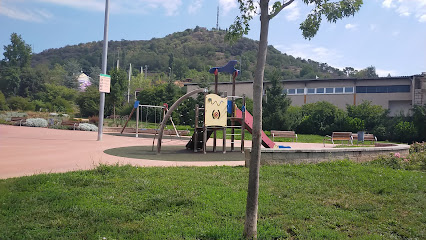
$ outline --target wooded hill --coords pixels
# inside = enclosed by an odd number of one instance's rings
[[[143,66],[148,65],[148,75],[155,73],[160,74],[166,79],[171,72],[174,79],[180,80],[191,79],[195,82],[213,81],[213,77],[208,74],[208,69],[215,66],[221,66],[234,59],[242,62],[242,66],[237,64],[236,68],[241,69],[241,74],[237,79],[241,81],[253,80],[258,45],[257,41],[246,38],[241,39],[232,45],[224,40],[225,31],[210,30],[200,27],[174,33],[162,38],[154,38],[150,40],[131,41],[125,40],[109,42],[108,69],[115,67],[118,59],[122,68],[128,69],[130,62],[137,70],[132,71],[135,76]],[[281,73],[283,79],[293,79],[297,78],[308,79],[317,77],[324,78],[331,78],[345,75],[342,71],[325,63],[321,63],[311,60],[306,60],[282,53],[273,47],[269,45],[265,75],[266,81],[274,69],[278,69]],[[49,49],[33,55],[32,62],[33,66],[45,64],[52,68],[56,63],[62,65],[69,61],[77,61],[85,74],[90,74],[93,67],[101,67],[102,55],[102,40],[54,49]],[[220,80],[229,82],[229,77],[223,76]]]

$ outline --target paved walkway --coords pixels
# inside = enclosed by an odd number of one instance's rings
[[[192,161],[188,162],[182,161],[166,161],[126,158],[109,155],[104,153],[106,149],[131,146],[152,146],[152,139],[149,139],[115,136],[104,134],[102,141],[97,141],[97,132],[92,132],[38,128],[0,125],[0,179],[43,173],[58,172],[62,172],[91,169],[101,164],[130,164],[136,166],[205,166],[225,165],[232,166],[244,165],[244,161],[201,161]],[[325,148],[320,144],[296,143],[280,143],[278,144],[290,146],[294,149],[307,148]],[[165,140],[162,146],[169,145],[175,145],[185,147],[187,140]],[[245,140],[245,146],[250,148],[251,142]],[[236,143],[236,147],[239,147],[239,143]]]

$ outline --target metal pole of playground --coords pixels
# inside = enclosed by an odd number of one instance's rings
[[[103,51],[102,64],[102,74],[106,74],[107,70],[107,61],[108,41],[108,32],[109,12],[109,0],[106,0],[105,9],[104,33]],[[99,119],[98,128],[98,139],[96,140],[100,141],[102,140],[103,124],[104,116],[105,96],[105,92],[101,92],[100,95]]]

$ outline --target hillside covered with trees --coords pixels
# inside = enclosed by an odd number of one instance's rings
[[[258,42],[247,38],[243,38],[233,44],[225,41],[225,31],[208,30],[201,27],[196,28],[174,33],[162,38],[154,38],[150,40],[131,41],[125,40],[109,42],[108,69],[115,67],[118,61],[121,68],[128,69],[130,62],[136,69],[133,74],[139,73],[141,68],[147,68],[148,75],[158,74],[160,78],[168,78],[170,73],[172,79],[180,80],[191,79],[195,82],[213,81],[213,77],[206,72],[212,67],[224,65],[230,60],[238,60],[240,64],[235,67],[242,70],[238,81],[249,81],[253,79]],[[70,46],[57,49],[49,49],[33,56],[32,66],[45,65],[53,69],[57,64],[64,66],[71,63],[79,66],[81,70],[87,74],[96,76],[97,71],[101,66],[102,48],[102,42],[98,41]],[[346,76],[344,72],[325,63],[320,63],[310,59],[306,60],[282,53],[273,47],[269,46],[265,76],[266,80],[270,77],[274,69],[279,69],[282,79],[308,79],[317,77],[324,78],[332,78]],[[359,73],[349,66],[347,69],[352,76]],[[230,81],[224,75],[221,81]],[[92,74],[94,70],[96,74]]]

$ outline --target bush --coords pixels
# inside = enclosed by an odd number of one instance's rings
[[[411,142],[416,138],[417,132],[415,127],[413,123],[412,122],[400,121],[394,128],[393,135],[395,140],[402,142],[410,143]]]
[[[364,120],[362,120],[358,118],[346,117],[345,122],[345,130],[357,133],[356,132],[365,130],[365,127]]]
[[[95,124],[96,126],[99,122],[99,117],[97,116],[93,116],[89,117],[89,123]]]
[[[369,165],[374,165],[388,167],[395,169],[413,170],[417,170],[426,171],[426,153],[424,149],[426,145],[423,143],[421,144],[414,144],[410,146],[410,153],[407,157],[403,157],[398,153],[392,153],[388,155],[379,156],[378,158],[365,164]]]
[[[22,97],[16,96],[12,97],[10,97],[7,102],[8,102],[9,108],[12,110],[17,110],[30,111],[34,111],[34,105],[27,99]]]
[[[4,110],[8,110],[10,108],[8,108],[4,94],[0,91],[0,111]]]
[[[426,152],[426,142],[423,142],[421,143],[416,142],[411,145],[410,146],[410,153],[413,153]]]
[[[302,111],[304,116],[300,124],[297,128],[297,133],[315,134],[324,135],[329,134],[334,131],[344,131],[345,125],[345,120],[346,116],[344,111],[338,108],[334,105],[328,102],[323,101],[314,103],[306,104],[302,106]]]
[[[426,105],[421,106],[415,105],[412,110],[413,112],[413,123],[417,130],[418,134],[418,140],[421,141],[425,141],[426,139]]]
[[[42,118],[29,118],[31,119],[27,119],[25,125],[31,127],[47,127],[48,125],[48,124],[47,120],[46,120]]]
[[[77,128],[78,130],[85,131],[98,131],[98,127],[92,124],[86,123],[80,123],[78,127]]]
[[[97,88],[92,86],[87,88],[85,92],[81,92],[77,98],[76,102],[80,109],[80,112],[82,117],[87,116],[93,116],[99,114],[99,110],[100,98],[99,92]]]

